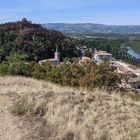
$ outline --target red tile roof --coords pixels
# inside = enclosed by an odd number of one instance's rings
[[[82,57],[82,61],[90,61],[91,59],[91,58],[84,56]]]
[[[95,51],[95,54],[101,55],[112,56],[112,54],[105,51],[100,51],[102,50],[98,51]]]
[[[123,72],[121,73],[126,73],[131,72],[128,68],[124,67],[119,67],[119,71]]]

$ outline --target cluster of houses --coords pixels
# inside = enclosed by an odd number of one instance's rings
[[[122,88],[135,91],[138,92],[140,91],[140,68],[132,65],[130,64],[124,63],[126,62],[117,61],[113,61],[111,62],[115,65],[113,66],[117,68],[116,69],[115,71],[122,75],[122,77],[126,80],[122,80],[122,85],[121,83]]]
[[[122,76],[122,82],[120,86],[120,87],[130,91],[140,92],[140,68],[126,63],[121,61],[117,61],[113,59],[113,55],[110,53],[109,53],[106,51],[98,50],[100,51],[95,50],[93,54],[93,55],[92,59],[88,57],[84,56],[83,56],[79,62],[79,64],[81,64],[85,63],[89,61],[94,61],[98,64],[102,63],[104,61],[109,61],[111,66],[115,69],[114,71],[118,73]]]
[[[132,65],[130,64],[125,63],[125,62],[113,60],[113,56],[112,54],[105,51],[99,50],[100,51],[95,50],[95,52],[94,52],[92,60],[96,61],[97,64],[102,62],[105,61],[109,61],[111,66],[114,67],[115,71],[115,72],[119,73],[122,77],[122,85],[121,83],[120,87],[126,89],[130,91],[140,92],[140,68]],[[85,56],[83,60],[82,58],[82,61],[86,61],[90,58],[85,58]]]
[[[86,56],[84,56],[79,60],[79,64],[81,64],[86,63],[90,61],[94,61],[98,64],[102,63],[104,61],[109,61],[111,65],[111,66],[115,68],[115,72],[117,72],[122,75],[122,84],[120,86],[123,88],[135,91],[140,91],[140,68],[126,63],[121,61],[117,61],[113,60],[113,56],[110,52],[109,54],[107,51],[98,50],[100,51],[95,50],[93,54],[93,56],[94,57],[90,58]],[[55,65],[59,65],[64,63],[60,62],[60,52],[58,51],[58,47],[56,47],[56,50],[54,54],[54,58],[50,59],[47,59],[39,61],[39,65],[40,63],[41,65],[49,61],[50,62]]]

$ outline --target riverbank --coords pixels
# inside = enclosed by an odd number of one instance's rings
[[[136,51],[132,48],[128,47],[128,54],[131,55],[131,56],[137,58],[135,59],[140,59],[140,53]]]

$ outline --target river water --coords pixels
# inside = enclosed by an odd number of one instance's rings
[[[128,54],[131,55],[131,56],[137,58],[135,59],[140,59],[140,53],[137,52],[131,48],[128,48]]]

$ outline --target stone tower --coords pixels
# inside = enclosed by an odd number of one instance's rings
[[[56,46],[56,50],[54,56],[55,59],[59,61],[57,62],[60,62],[60,54],[58,50],[58,46]]]

